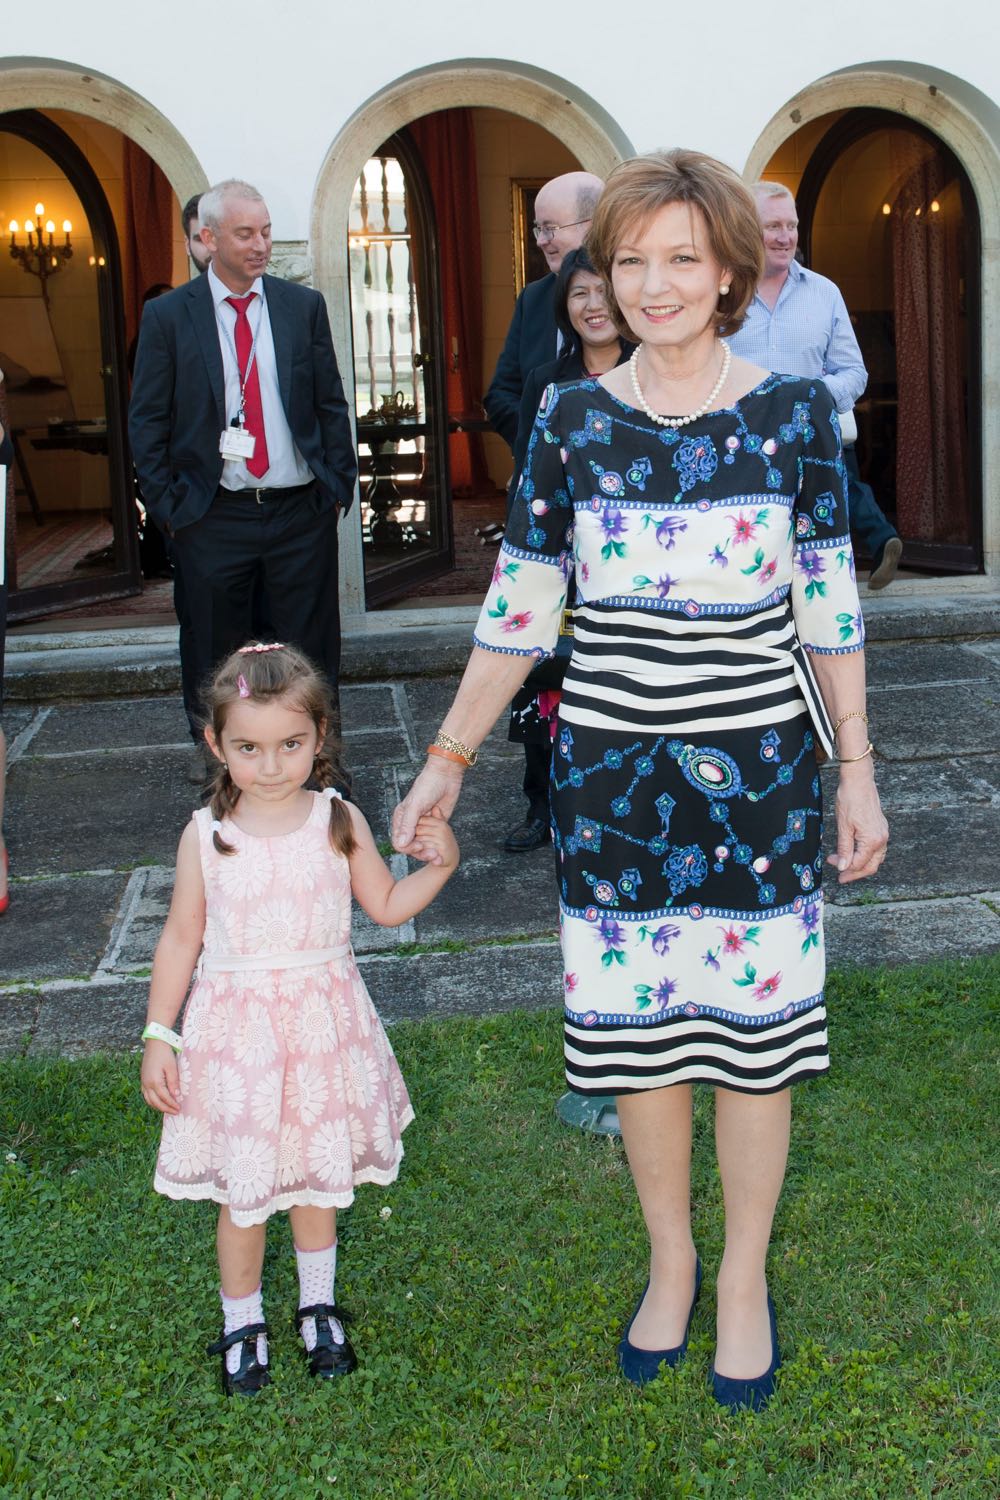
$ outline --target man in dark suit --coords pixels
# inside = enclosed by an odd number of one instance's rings
[[[513,450],[517,431],[519,408],[525,381],[533,369],[556,358],[559,348],[553,300],[556,275],[566,254],[583,243],[604,184],[595,174],[577,171],[561,175],[545,184],[536,194],[533,233],[549,267],[549,274],[525,287],[518,297],[505,343],[484,401],[486,414],[495,429]]]
[[[587,172],[572,172],[548,181],[536,194],[533,233],[550,269],[548,275],[526,286],[518,297],[509,331],[483,406],[493,426],[513,450],[517,436],[519,412],[524,387],[533,369],[554,361],[561,349],[554,304],[556,276],[566,255],[583,243],[604,184],[600,178]],[[505,836],[504,847],[509,852],[530,852],[549,840],[548,786],[551,758],[550,745],[524,742],[525,768],[523,787],[528,803],[526,818]]]
[[[271,220],[259,192],[232,179],[210,190],[199,200],[203,239],[213,258],[206,274],[147,305],[142,318],[129,418],[130,441],[144,499],[156,521],[170,534],[192,627],[181,656],[186,706],[195,742],[200,740],[198,688],[221,659],[252,636],[251,604],[256,586],[278,638],[298,645],[324,668],[334,688],[338,680],[340,647],[337,558],[337,516],[351,504],[357,470],[349,419],[323,298],[317,291],[264,275],[271,253]]]

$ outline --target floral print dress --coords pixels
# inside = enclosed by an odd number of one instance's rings
[[[740,401],[679,430],[661,427],[590,379],[545,391],[494,578],[476,629],[476,643],[489,650],[544,656],[552,652],[569,577],[577,586],[574,647],[559,709],[551,788],[564,969],[566,1069],[570,1087],[584,1093],[619,1093],[697,1080],[748,1092],[770,1092],[828,1069],[821,879],[821,796],[815,749],[833,750],[831,727],[810,667],[810,655],[857,652],[863,645],[837,415],[823,383],[772,374]]]
[[[228,819],[213,824],[209,808],[195,812],[206,898],[205,946],[183,1020],[183,1050],[178,1056],[182,1105],[178,1116],[165,1115],[154,1183],[156,1190],[175,1199],[210,1199],[228,1205],[234,1224],[247,1227],[293,1206],[346,1207],[358,1182],[393,1182],[403,1154],[401,1134],[414,1115],[398,1065],[356,965],[350,945],[351,895],[348,861],[330,846],[328,792],[314,794],[308,821],[297,831],[273,838],[249,836]],[[215,828],[236,852],[223,855],[213,843]]]

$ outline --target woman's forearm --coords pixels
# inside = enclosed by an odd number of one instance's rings
[[[536,661],[532,656],[499,653],[476,646],[473,650],[454,700],[441,726],[443,732],[470,748],[477,748],[486,738],[500,714],[523,684]]]
[[[846,762],[864,754],[869,738],[866,719],[858,716],[866,712],[866,676],[864,651],[840,655],[811,653],[810,658],[823,699],[833,725],[844,719],[836,735],[836,751]]]

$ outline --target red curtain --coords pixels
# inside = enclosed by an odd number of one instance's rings
[[[897,450],[897,526],[904,538],[930,542],[970,543],[972,536],[971,502],[966,477],[967,424],[965,420],[964,359],[961,296],[961,205],[948,164],[927,140],[904,131],[890,131],[891,162],[897,187],[891,218],[894,286],[898,413]]]
[[[126,136],[124,143],[124,216],[123,247],[126,341],[129,345],[138,332],[144,292],[156,283],[171,283],[173,279],[173,239],[177,204],[166,177],[145,151]]]
[[[447,374],[446,389],[449,416],[481,416],[483,342],[481,249],[475,142],[471,111],[460,108],[435,112],[412,123],[408,130],[424,162],[436,215]],[[454,433],[449,440],[452,493],[461,496],[492,494],[494,488],[487,471],[480,433]]]

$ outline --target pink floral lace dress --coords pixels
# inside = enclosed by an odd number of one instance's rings
[[[234,1224],[248,1227],[292,1206],[344,1207],[352,1202],[358,1182],[389,1183],[396,1178],[403,1153],[401,1134],[414,1115],[399,1067],[354,960],[350,944],[351,894],[348,862],[329,843],[329,792],[315,794],[308,819],[299,830],[273,838],[242,833],[229,819],[214,825],[209,808],[195,812],[206,897],[204,948],[181,1028],[185,1047],[178,1057],[182,1108],[177,1116],[165,1116],[154,1182],[156,1190],[174,1199],[209,1199],[228,1205]],[[213,829],[221,826],[222,836],[237,852],[225,856],[214,847]]]

